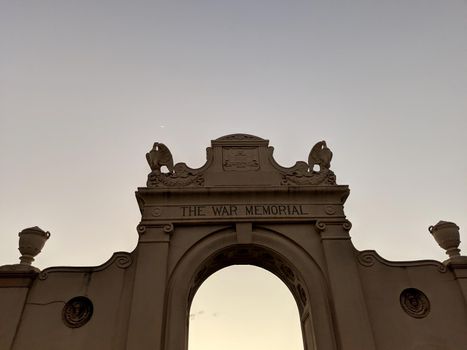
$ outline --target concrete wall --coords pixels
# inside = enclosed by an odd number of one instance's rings
[[[1,349],[71,349],[126,349],[125,336],[127,331],[134,272],[134,267],[128,264],[132,256],[120,253],[103,266],[95,268],[54,268],[48,269],[35,276],[29,288],[14,288],[2,286],[0,281],[1,335],[0,339]],[[63,320],[63,309],[66,302],[76,296],[84,296],[91,300],[93,305],[93,314],[89,321],[81,327],[75,328],[68,327]]]
[[[447,267],[440,263],[432,261],[408,262],[388,262],[372,251],[357,252],[348,240],[325,240],[311,224],[270,224],[252,228],[251,242],[241,247],[265,246],[264,240],[275,233],[282,238],[274,239],[281,244],[283,237],[291,237],[294,245],[300,246],[312,257],[317,268],[325,275],[321,286],[312,285],[310,289],[325,289],[330,308],[318,312],[328,312],[332,324],[336,349],[427,349],[436,350],[465,348],[467,341],[467,315],[466,300],[462,287],[465,280],[462,276],[464,269]],[[135,280],[138,264],[157,253],[150,249],[145,252],[146,258],[142,258],[139,246],[133,254],[119,253],[105,265],[95,268],[50,268],[34,276],[11,275],[0,278],[0,349],[45,349],[50,350],[77,349],[172,349],[171,344],[162,341],[165,336],[142,338],[137,335],[154,333],[154,327],[143,322],[134,310],[146,308],[162,323],[166,321],[164,311],[170,310],[169,302],[161,307],[150,294],[141,299],[133,294],[137,285],[165,285],[163,299],[170,293],[169,282],[176,273],[176,267],[187,253],[187,246],[191,249],[210,237],[220,236],[219,226],[182,227],[174,232],[170,253],[164,258],[168,274],[163,282],[157,273]],[[71,328],[63,321],[63,309],[66,302],[77,296],[85,296],[93,302],[93,313],[89,322],[78,328]],[[401,304],[401,293],[408,288],[421,291],[429,301],[428,311],[415,308],[419,314],[414,316],[407,312]],[[309,343],[308,349],[313,349],[313,338],[323,331],[317,324],[302,328]],[[341,250],[337,256],[328,255],[336,248],[325,247],[327,243],[338,244],[354,261],[346,261]],[[309,274],[308,267],[294,262],[300,269],[292,270],[301,275],[305,285]],[[233,226],[225,237],[232,236],[231,246],[238,243]],[[140,344],[131,343],[131,331]],[[307,291],[308,298],[314,298],[315,293]],[[366,339],[366,345],[361,345],[362,339]],[[162,328],[170,327],[169,321]],[[208,252],[202,247],[201,254]],[[190,285],[191,276],[186,276]],[[188,242],[181,237],[189,237]],[[131,324],[137,324],[136,330]],[[316,314],[313,319],[320,319]]]

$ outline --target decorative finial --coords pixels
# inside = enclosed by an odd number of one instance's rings
[[[20,264],[30,266],[33,261],[34,261],[34,257],[40,253],[45,243],[50,237],[50,232],[43,231],[43,230],[36,226],[34,227],[26,228],[19,233],[19,250],[22,255],[20,258]]]
[[[331,150],[326,146],[326,142],[324,140],[315,144],[311,150],[309,155],[308,162],[310,172],[313,172],[314,165],[319,165],[320,169],[319,172],[330,169],[330,164],[333,154]]]
[[[151,151],[146,154],[146,158],[151,169],[154,173],[161,174],[161,166],[166,166],[170,173],[173,173],[174,167],[172,155],[169,149],[165,145],[161,143],[155,142]]]
[[[36,226],[34,227],[26,228],[19,233],[19,250],[21,255],[19,264],[7,265],[0,266],[0,272],[27,273],[37,273],[41,270],[31,265],[34,260],[34,257],[40,253],[45,243],[50,238],[50,233],[43,230]]]
[[[443,221],[439,221],[437,224],[428,228],[429,231],[433,236],[440,247],[446,250],[446,254],[450,257],[446,262],[448,263],[455,260],[459,260],[461,258],[465,258],[460,255],[460,251],[459,247],[460,241],[459,227],[455,223],[451,222]]]

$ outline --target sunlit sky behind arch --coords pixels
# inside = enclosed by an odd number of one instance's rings
[[[299,312],[295,301],[290,291],[282,281],[271,273],[261,268],[253,266],[235,265],[220,270],[208,278],[201,286],[195,295],[190,311],[189,350],[214,350],[227,347],[234,349],[252,350],[257,349],[282,350],[282,349],[303,350],[303,341],[301,333]],[[215,290],[217,297],[213,299],[212,294]]]

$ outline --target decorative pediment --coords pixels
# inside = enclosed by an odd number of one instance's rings
[[[230,134],[221,137],[215,140],[213,140],[214,143],[218,142],[241,141],[243,142],[248,141],[260,141],[268,143],[268,140],[266,140],[256,136],[248,134]]]
[[[273,158],[273,147],[269,147],[269,141],[253,135],[243,134],[230,134],[211,141],[211,147],[207,147],[207,161],[205,165],[197,169],[190,168],[184,163],[179,162],[173,165],[173,160],[169,149],[166,145],[156,142],[146,156],[152,171],[148,176],[147,187],[151,188],[164,187],[200,187],[233,186],[249,187],[256,186],[327,186],[336,184],[336,178],[330,167],[332,156],[332,152],[327,146],[325,141],[318,142],[311,150],[307,162],[299,161],[293,166],[289,168],[280,166]],[[161,170],[164,166],[168,169],[165,173]]]

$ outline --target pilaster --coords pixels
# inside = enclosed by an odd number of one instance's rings
[[[167,265],[170,236],[174,228],[171,223],[157,225],[147,226],[140,224],[137,229],[140,235],[137,251],[136,268],[132,299],[130,319],[128,332],[127,347],[128,350],[160,350],[162,342],[164,315],[164,304],[167,282]]]
[[[464,299],[466,309],[467,307],[467,257],[463,256],[459,258],[457,262],[452,262],[448,263],[448,267],[453,271],[456,278],[459,284],[460,289]]]
[[[349,221],[339,222],[328,222],[318,221],[315,228],[320,232],[328,271],[328,275],[334,307],[340,346],[341,350],[369,350],[376,349],[372,330],[355,259],[354,248],[350,240],[349,232],[351,225]]]

